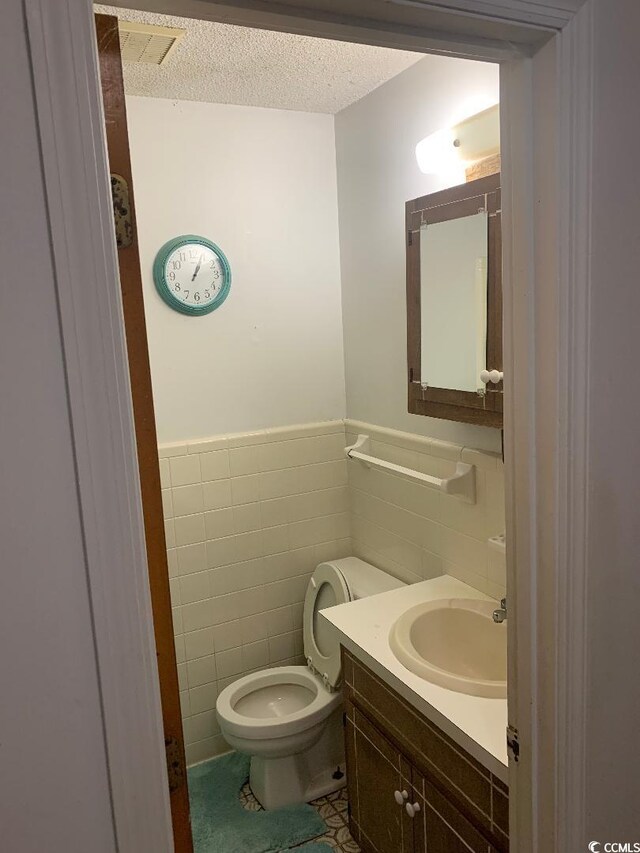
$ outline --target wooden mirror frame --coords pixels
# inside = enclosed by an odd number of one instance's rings
[[[406,259],[408,392],[408,409],[410,413],[498,428],[503,426],[503,383],[488,385],[484,397],[476,392],[432,387],[423,388],[421,382],[421,340],[420,229],[422,225],[447,221],[474,214],[486,210],[488,215],[487,312],[487,369],[503,370],[502,324],[502,267],[500,174],[495,174],[406,202]]]

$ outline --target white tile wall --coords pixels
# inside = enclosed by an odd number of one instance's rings
[[[494,455],[443,442],[353,421],[338,421],[213,438],[206,441],[159,447],[171,591],[187,760],[190,765],[227,750],[215,718],[215,701],[220,690],[240,676],[267,666],[303,663],[302,608],[309,575],[320,561],[354,554],[410,583],[448,573],[499,599],[505,592],[505,557],[487,546],[487,539],[505,530],[502,462]],[[476,465],[477,501],[473,506],[413,482],[345,460],[344,447],[354,442],[359,432],[371,435],[373,455],[431,474],[447,477],[460,459]]]
[[[348,461],[348,475],[353,553],[408,582],[415,582],[447,573],[498,599],[505,594],[506,570],[504,555],[489,548],[487,539],[505,531],[503,462],[495,455],[448,443],[355,421],[347,420],[345,424],[347,445],[354,443],[359,433],[367,434],[372,438],[371,455],[436,476],[448,476],[454,471],[456,460],[466,461],[476,466],[477,503],[470,504],[422,485],[379,470],[366,467],[356,460]]]
[[[351,554],[344,423],[339,421],[238,435],[217,437],[203,442],[175,444],[159,448],[177,658],[188,765],[227,750],[214,715],[218,692],[238,677],[263,667],[302,663],[302,608],[309,575],[320,561]]]

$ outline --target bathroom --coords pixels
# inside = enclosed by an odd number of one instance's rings
[[[496,133],[476,158],[488,171],[452,155],[438,161],[432,136],[498,104],[498,65],[268,32],[96,5],[96,11],[131,21],[186,30],[161,66],[123,62],[136,224],[153,395],[185,758],[191,786],[231,751],[215,708],[221,693],[242,678],[272,667],[307,666],[302,613],[312,574],[319,565],[353,557],[386,574],[388,589],[446,577],[466,585],[442,597],[490,599],[496,609],[506,590],[504,485],[500,415],[466,417],[409,413],[408,398],[405,203],[500,171]],[[337,759],[335,791],[311,799],[326,826],[278,841],[260,837],[251,848],[210,834],[206,804],[191,802],[196,853],[298,849],[395,851],[372,838],[363,804],[355,841],[348,828],[344,760]],[[174,310],[154,279],[154,262],[167,244],[184,235],[199,235],[221,250],[228,287],[213,311],[198,316]],[[506,699],[466,695],[484,728],[459,746],[477,766],[493,803],[506,799]],[[346,457],[345,447],[428,477],[452,482],[460,467],[473,482],[472,495],[445,494],[422,480]],[[489,830],[475,814],[462,816],[485,843],[507,850],[507,826],[490,810]],[[391,821],[406,836],[409,800],[401,771]],[[243,779],[240,794],[244,811],[260,810],[261,800]],[[353,725],[360,737],[371,721],[352,695]],[[498,396],[497,383],[487,380],[486,394],[472,393],[484,408]],[[349,655],[362,644],[344,637],[349,629],[337,626]],[[341,683],[357,693],[342,671],[329,692],[337,697]],[[449,732],[438,715],[447,745],[460,721],[454,717]],[[377,720],[386,738],[402,752],[402,743]],[[412,700],[393,683],[405,712]],[[371,653],[361,661],[365,675],[372,666]],[[495,208],[482,214],[485,232]],[[411,845],[401,849],[420,849],[414,828]],[[414,792],[429,782],[408,781]],[[368,626],[364,609],[357,625]],[[347,656],[352,673],[360,665]]]

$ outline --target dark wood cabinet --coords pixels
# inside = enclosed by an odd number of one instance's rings
[[[412,793],[415,799],[421,805],[419,835],[416,839],[415,853],[470,853],[496,853],[504,848],[496,846],[470,822],[465,813],[460,810],[432,784],[414,769],[412,773]]]
[[[352,816],[356,814],[361,836],[371,851],[378,853],[410,853],[414,850],[413,823],[404,806],[408,801],[411,788],[411,767],[401,753],[354,707],[345,722],[348,751],[357,769],[353,781],[354,790],[350,799]]]
[[[345,729],[351,832],[365,853],[508,853],[508,792],[505,785],[433,724],[423,717],[353,656],[343,650],[345,682]]]
[[[481,381],[481,371],[495,371],[501,375],[503,368],[502,325],[502,263],[500,174],[496,174],[408,201],[406,205],[406,271],[408,382],[408,411],[417,414],[500,428],[503,420],[503,381]],[[471,251],[469,235],[452,244],[446,243],[446,258],[458,258],[458,265],[452,261],[449,280],[441,263],[429,263],[427,236],[445,225],[467,221],[479,214],[483,220],[483,260],[486,256],[486,270],[482,277],[485,290],[471,293],[468,287],[453,289],[453,282],[463,280],[459,265],[465,246]],[[450,363],[458,352],[472,375],[473,385],[466,369],[459,375],[460,366],[452,373],[441,369],[442,363]],[[426,298],[433,288],[426,284],[431,271],[431,283],[438,281],[448,297],[436,299],[433,305]],[[459,328],[453,318],[475,317],[472,327]],[[424,323],[430,319],[445,335],[431,333]],[[475,357],[465,349],[472,337],[477,337]]]

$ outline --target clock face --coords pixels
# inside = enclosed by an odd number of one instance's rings
[[[169,242],[159,252],[153,269],[157,287],[163,299],[174,309],[187,314],[195,315],[208,313],[218,307],[226,297],[230,284],[230,269],[225,256],[217,246],[204,238],[194,238],[184,237]]]

